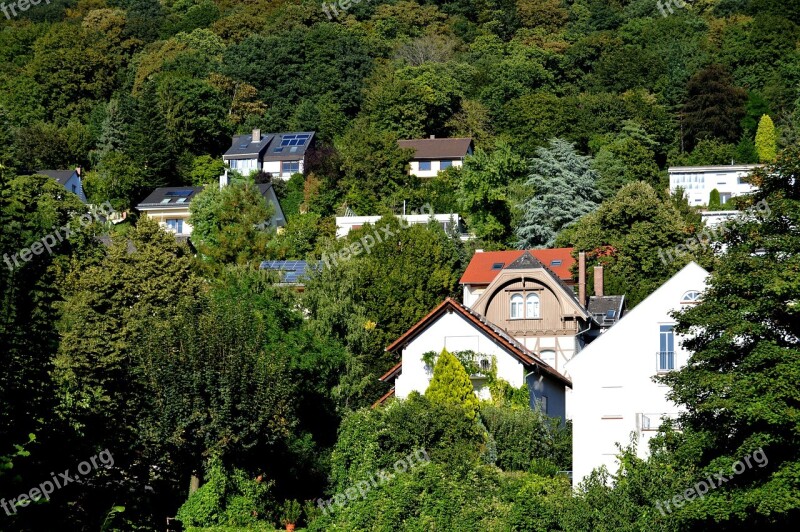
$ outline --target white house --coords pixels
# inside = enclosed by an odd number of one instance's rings
[[[692,261],[629,312],[613,327],[600,336],[566,364],[573,383],[570,404],[573,426],[573,484],[581,481],[594,469],[604,465],[613,474],[619,467],[616,444],[628,445],[633,434],[638,456],[645,458],[649,453],[648,442],[656,432],[662,420],[676,416],[682,409],[666,399],[667,387],[653,381],[653,377],[682,367],[688,362],[689,354],[682,346],[682,338],[673,331],[675,320],[669,313],[697,303],[706,287],[707,271]]]
[[[187,237],[191,235],[193,227],[187,222],[190,216],[190,205],[192,200],[203,190],[203,186],[185,187],[161,187],[156,189],[137,205],[136,209],[149,217],[158,221],[162,227],[174,233],[179,237]],[[271,203],[275,212],[270,224],[275,227],[283,227],[286,221],[271,182],[267,184],[257,184],[259,191],[268,203]],[[224,186],[227,182],[227,176],[222,176],[220,186]]]
[[[403,399],[412,391],[425,392],[432,375],[423,358],[424,353],[438,353],[444,348],[455,351],[472,351],[488,363],[491,358],[496,365],[497,375],[515,387],[527,384],[533,407],[535,403],[550,416],[567,417],[569,380],[565,365],[583,346],[617,321],[624,307],[624,298],[620,296],[603,296],[602,291],[602,268],[597,269],[596,296],[583,303],[583,293],[577,293],[529,250],[502,252],[506,262],[492,262],[496,255],[476,253],[462,278],[462,283],[482,287],[479,292],[469,292],[475,298],[467,306],[448,299],[389,346],[386,350],[399,356],[401,362],[386,373],[380,380],[396,384],[389,394]],[[489,392],[479,376],[473,376],[476,392],[480,397],[487,397]],[[569,248],[539,255],[550,260],[569,255]],[[580,276],[585,274],[585,258],[580,255]],[[614,316],[606,318],[607,308],[612,309]],[[601,308],[603,312],[599,320],[594,311]],[[578,284],[585,288],[585,280]]]
[[[669,167],[668,170],[671,192],[675,192],[678,188],[682,188],[686,193],[690,205],[707,205],[712,190],[716,189],[720,194],[721,203],[725,203],[733,197],[751,193],[754,189],[753,185],[745,182],[744,178],[761,165],[724,165],[714,166]]]
[[[255,171],[262,171],[270,174],[273,178],[288,179],[295,173],[305,173],[306,159],[313,146],[315,132],[291,132],[262,134],[259,129],[254,129],[251,134],[234,136],[230,147],[223,156],[224,161],[230,169],[235,170],[246,176]]]
[[[380,378],[386,382],[394,380],[394,387],[388,395],[395,395],[399,398],[406,398],[412,391],[425,392],[433,376],[433,367],[424,361],[423,354],[432,353],[437,356],[444,348],[451,352],[469,350],[478,354],[477,365],[488,372],[494,365],[497,376],[517,388],[527,383],[530,394],[532,408],[539,408],[548,415],[563,418],[565,389],[571,385],[570,380],[560,374],[502,330],[449,297],[388,347],[387,351],[399,354],[402,360]],[[477,395],[484,399],[490,399],[489,389],[486,385],[486,373],[482,372],[471,376]]]
[[[440,224],[447,233],[453,228],[459,233],[462,240],[466,240],[471,237],[463,232],[463,224],[460,216],[456,213],[450,213],[446,214],[419,214],[395,215],[407,225],[424,225],[429,223],[433,219],[436,223]],[[382,218],[379,214],[370,216],[350,216],[336,217],[336,237],[341,238],[346,236],[352,230],[361,228],[364,224],[374,224]]]
[[[36,174],[48,176],[54,179],[68,191],[77,195],[82,202],[86,203],[87,199],[83,190],[81,178],[81,168],[79,167],[73,170],[38,170]]]
[[[428,139],[414,139],[398,141],[399,146],[404,149],[410,149],[414,151],[410,164],[409,173],[421,178],[435,177],[440,171],[450,167],[461,167],[466,156],[473,155],[473,143],[471,138],[451,138],[437,139],[433,135]]]

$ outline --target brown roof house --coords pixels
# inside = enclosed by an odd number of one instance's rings
[[[473,153],[473,142],[471,138],[447,138],[437,139],[433,135],[427,139],[398,140],[400,148],[415,150],[411,160],[409,173],[421,178],[435,177],[440,171],[453,166],[462,166],[465,158]]]
[[[616,310],[612,322],[605,322],[605,314],[599,321],[588,305],[585,295],[585,258],[580,256],[579,294],[558,275],[529,251],[520,251],[518,257],[500,267],[482,290],[475,293],[467,305],[447,299],[389,346],[386,350],[399,356],[400,362],[380,378],[383,382],[393,383],[393,388],[382,400],[392,395],[405,399],[413,391],[425,393],[433,374],[431,353],[438,355],[443,349],[473,358],[474,367],[481,370],[471,376],[477,396],[484,399],[491,398],[488,375],[504,380],[517,389],[527,385],[531,408],[539,409],[551,417],[569,418],[568,391],[572,385],[564,366],[580,349],[616,322],[622,313],[624,297],[602,295],[602,270],[596,270],[594,305],[600,300]],[[479,253],[477,260],[482,262],[484,257]]]

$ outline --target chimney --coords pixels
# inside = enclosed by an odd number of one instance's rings
[[[430,139],[434,139],[436,138],[435,135],[431,134],[430,137]]]
[[[603,266],[594,266],[594,291],[596,296],[600,297],[604,295],[603,276]]]
[[[260,129],[253,129],[252,136],[252,142],[260,142],[261,140],[261,133]]]
[[[76,166],[75,171],[80,178],[81,176],[82,169],[81,166]]]
[[[219,179],[220,189],[221,189],[229,184],[228,168],[227,170],[227,167],[224,171],[224,174],[221,175]]]
[[[586,306],[586,257],[585,252],[579,252],[579,271],[578,275],[579,297],[579,301],[581,305]]]

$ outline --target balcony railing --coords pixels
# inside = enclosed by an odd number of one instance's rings
[[[667,372],[671,371],[675,369],[675,351],[657,351],[657,368],[658,372]]]

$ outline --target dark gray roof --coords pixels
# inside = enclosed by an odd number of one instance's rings
[[[233,137],[231,146],[222,157],[232,159],[238,159],[242,158],[247,159],[261,156],[267,147],[274,138],[275,134],[262,134],[260,142],[253,142],[253,134],[239,135]]]
[[[63,186],[76,172],[76,170],[38,170],[36,173],[40,175],[44,175],[50,177],[54,179]]]
[[[273,205],[275,212],[271,221],[271,225],[275,227],[282,227],[286,225],[286,219],[281,207],[278,199],[273,187],[272,183],[268,183],[264,184],[256,184],[261,194],[267,201]]]
[[[621,318],[624,311],[624,296],[590,296],[587,306],[588,311],[599,325],[604,326],[610,326],[617,322]]]
[[[161,187],[156,189],[148,196],[137,205],[137,208],[146,207],[162,207],[166,208],[173,207],[182,207],[188,205],[194,197],[203,190],[203,186],[185,186],[183,187]]]
[[[224,159],[249,159],[256,158],[261,161],[278,160],[294,160],[302,158],[312,143],[315,134],[314,130],[304,132],[287,132],[262,134],[260,142],[252,142],[253,134],[234,136],[230,147],[223,156]]]

